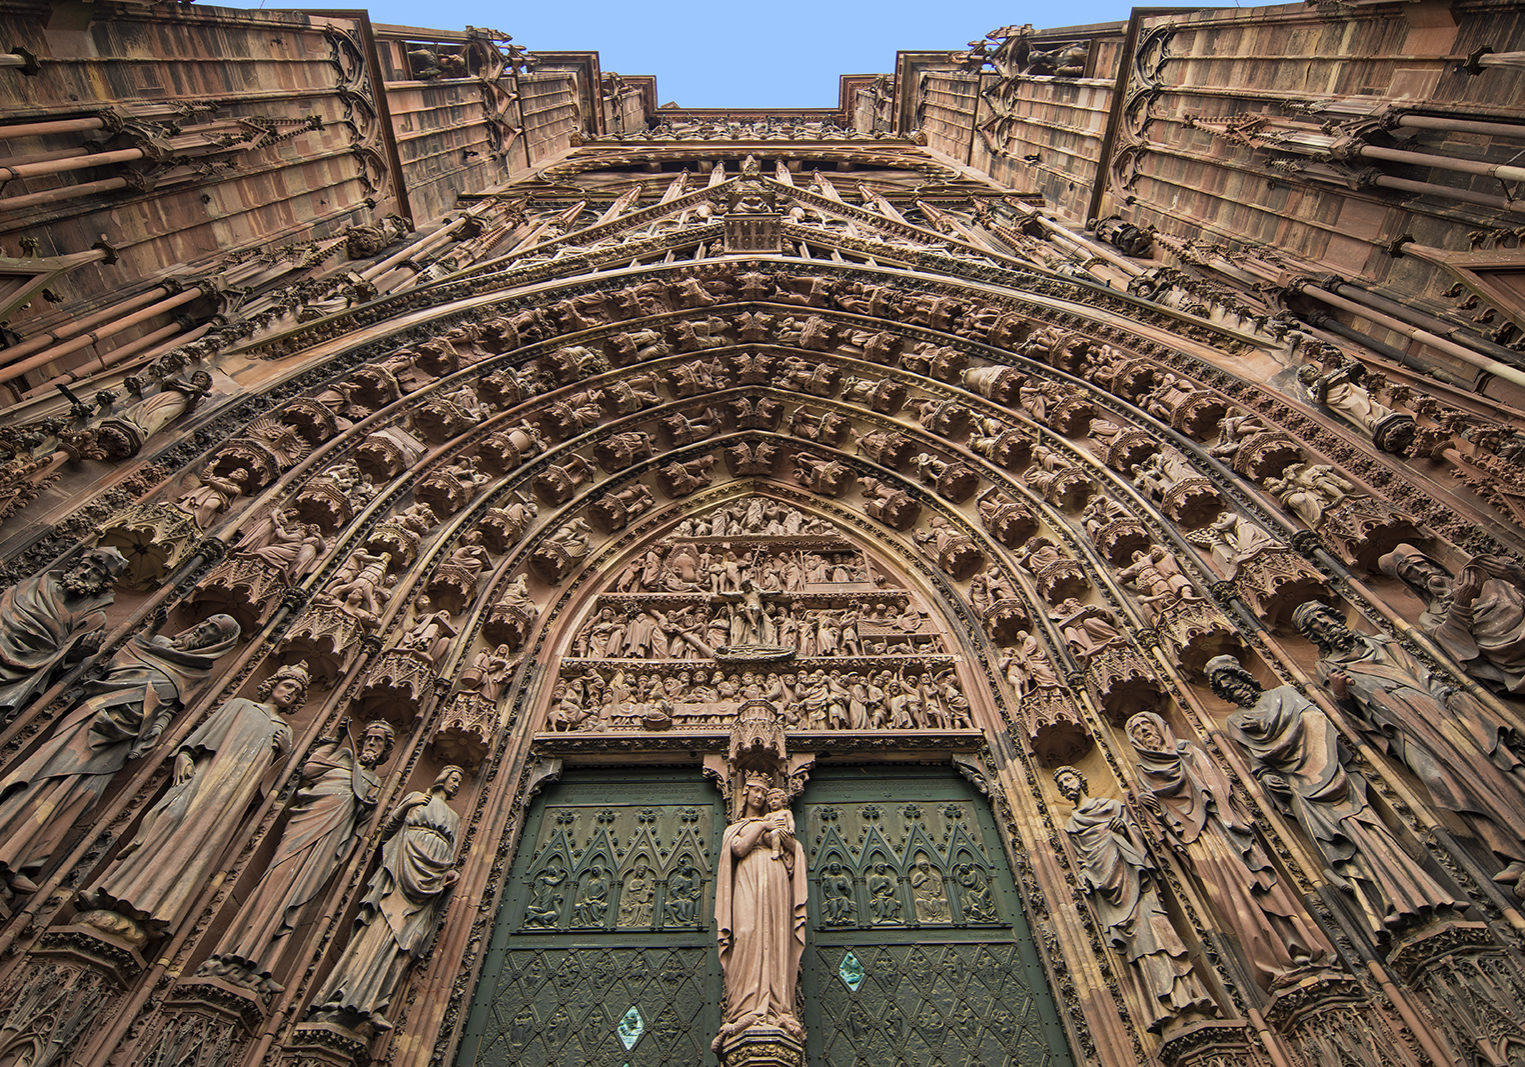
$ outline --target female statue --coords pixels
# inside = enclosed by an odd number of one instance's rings
[[[716,914],[720,960],[724,975],[728,1014],[714,1045],[717,1051],[733,1036],[753,1027],[781,1029],[801,1040],[804,1032],[794,1014],[794,991],[804,947],[807,883],[804,849],[789,831],[788,810],[768,812],[768,794],[773,782],[768,774],[754,773],[746,777],[739,819],[728,826],[722,841],[716,877]]]

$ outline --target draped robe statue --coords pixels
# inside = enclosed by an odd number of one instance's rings
[[[287,935],[294,930],[303,907],[318,895],[348,855],[358,831],[375,806],[379,780],[374,768],[385,759],[396,736],[389,724],[379,720],[368,725],[358,754],[346,743],[335,741],[318,746],[300,769],[300,783],[279,842],[270,863],[204,969],[276,991],[270,973]]]
[[[1455,579],[1439,563],[1410,544],[1403,544],[1377,561],[1382,570],[1403,580],[1426,604],[1418,621],[1421,629],[1432,638],[1472,676],[1497,692],[1519,695],[1525,692],[1525,573],[1510,561],[1484,556],[1472,558]]]
[[[1324,876],[1337,888],[1347,893],[1378,940],[1385,940],[1393,930],[1425,920],[1438,911],[1461,906],[1393,836],[1368,803],[1365,779],[1345,769],[1342,748],[1332,720],[1290,685],[1264,691],[1232,656],[1219,656],[1208,662],[1207,675],[1216,694],[1241,706],[1228,720],[1227,733],[1249,755],[1252,769],[1270,796],[1298,822],[1325,863]]]
[[[28,892],[36,888],[31,879],[59,849],[67,835],[100,798],[115,775],[129,762],[152,750],[173,715],[183,707],[190,692],[209,675],[215,660],[235,647],[239,634],[238,624],[227,615],[214,615],[174,637],[137,635],[112,657],[103,677],[85,683],[86,699],[60,719],[42,745],[0,782],[0,872],[13,891]]]
[[[1107,931],[1108,944],[1127,961],[1128,970],[1149,1010],[1147,1029],[1158,1033],[1167,1023],[1188,1012],[1214,1014],[1215,1006],[1192,968],[1187,949],[1171,923],[1159,896],[1157,869],[1138,836],[1137,826],[1119,800],[1087,797],[1085,778],[1071,766],[1056,770],[1054,777],[1060,791],[1076,807],[1065,828],[1081,870],[1081,884]]]
[[[1461,817],[1475,836],[1506,866],[1494,879],[1520,894],[1525,859],[1525,778],[1500,766],[1518,767],[1511,754],[1496,743],[1502,726],[1468,695],[1449,689],[1397,641],[1381,635],[1370,636],[1352,633],[1337,612],[1323,604],[1308,602],[1293,614],[1298,629],[1321,649],[1317,674],[1363,734],[1378,748],[1406,766],[1423,784],[1436,805]]]
[[[8,717],[49,684],[60,665],[69,657],[81,640],[104,625],[105,617],[101,610],[115,599],[110,585],[127,569],[127,560],[114,548],[91,550],[63,572],[47,571],[30,577],[0,593],[0,715]]]
[[[93,908],[127,918],[132,925],[124,928],[119,920],[97,913],[86,920],[134,940],[170,928],[182,919],[219,865],[224,852],[243,826],[243,817],[251,802],[264,793],[277,758],[291,747],[293,733],[283,717],[303,702],[309,675],[302,666],[283,667],[262,688],[260,702],[234,696],[218,708],[183,742],[175,754],[172,786],[144,817],[137,834],[81,898]]]
[[[729,1039],[753,1027],[781,1029],[797,1039],[803,1039],[803,1029],[794,1014],[794,992],[804,948],[807,883],[803,846],[786,830],[785,812],[766,811],[771,779],[765,774],[752,774],[746,780],[741,817],[727,827],[722,840],[716,875],[716,917],[720,957],[726,993],[727,1013],[714,1047],[718,1052]]]
[[[1262,988],[1270,989],[1281,976],[1332,954],[1332,948],[1287,888],[1280,882],[1254,830],[1252,818],[1235,802],[1227,776],[1195,742],[1177,740],[1161,716],[1146,711],[1130,718],[1125,729],[1137,755],[1141,805],[1158,825],[1161,834],[1196,876],[1215,912],[1233,935]]]
[[[459,790],[464,776],[459,767],[446,766],[426,793],[409,793],[392,813],[385,828],[380,865],[370,880],[356,919],[356,930],[314,1002],[314,1016],[331,1016],[346,1025],[369,1025],[378,1032],[394,1028],[385,1014],[397,989],[413,962],[425,953],[432,941],[444,892],[459,879],[454,866],[461,819],[447,803]]]

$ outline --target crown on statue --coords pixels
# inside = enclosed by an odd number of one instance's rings
[[[746,775],[743,783],[744,787],[748,788],[754,785],[758,785],[766,789],[771,789],[774,785],[774,781],[772,775],[761,772],[751,772]]]
[[[305,691],[309,687],[311,680],[311,674],[304,659],[295,664],[284,665],[277,669],[272,678],[272,683],[278,683],[283,680],[293,680],[298,682]]]

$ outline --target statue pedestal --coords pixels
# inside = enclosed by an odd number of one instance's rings
[[[327,1020],[308,1020],[298,1026],[292,1038],[287,1044],[289,1059],[283,1061],[283,1065],[312,1064],[324,1067],[358,1067],[370,1061],[369,1042],[359,1034],[348,1028]]]
[[[718,1050],[723,1067],[804,1067],[804,1045],[800,1040],[782,1029],[771,1027],[753,1027],[724,1041]]]

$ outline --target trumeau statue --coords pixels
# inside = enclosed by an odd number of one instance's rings
[[[1208,662],[1207,675],[1215,694],[1241,707],[1227,722],[1227,733],[1250,757],[1252,770],[1269,796],[1300,824],[1325,864],[1324,878],[1348,895],[1379,942],[1393,931],[1425,920],[1437,912],[1457,907],[1459,903],[1403,848],[1369,805],[1366,780],[1346,768],[1343,747],[1330,718],[1288,684],[1266,692],[1233,656],[1219,656]]]
[[[1157,825],[1160,834],[1196,876],[1220,921],[1226,925],[1262,988],[1269,988],[1286,975],[1333,953],[1327,941],[1277,875],[1256,834],[1252,818],[1235,800],[1228,777],[1195,742],[1177,740],[1163,718],[1149,711],[1132,716],[1125,728],[1137,756],[1141,806]]]
[[[1146,1005],[1148,1030],[1157,1032],[1186,1013],[1215,1014],[1215,1006],[1193,969],[1188,950],[1173,927],[1159,895],[1159,874],[1141,839],[1138,828],[1122,803],[1113,799],[1088,797],[1086,779],[1074,767],[1062,767],[1053,774],[1060,793],[1075,806],[1065,829],[1076,856],[1082,889],[1091,901],[1106,932],[1109,945],[1122,956]]]
[[[298,922],[302,908],[318,894],[348,855],[360,828],[375,806],[379,779],[375,769],[388,757],[396,732],[383,720],[367,724],[358,754],[347,741],[327,741],[316,748],[301,768],[299,785],[273,858],[203,970],[275,992],[280,988],[269,978],[275,961]]]
[[[112,583],[127,569],[127,560],[114,548],[91,550],[61,573],[48,570],[18,583],[0,595],[0,716],[8,717],[49,684],[57,670],[106,619],[101,609],[113,603]]]
[[[110,659],[103,677],[86,682],[84,701],[62,716],[44,743],[0,782],[0,870],[13,892],[29,892],[36,888],[32,878],[59,849],[64,839],[91,809],[127,762],[151,752],[174,715],[182,710],[192,690],[210,674],[216,659],[232,649],[240,636],[237,622],[225,615],[214,615],[173,637],[137,635]]]
[[[1506,868],[1493,879],[1521,893],[1525,864],[1525,773],[1512,753],[1499,742],[1503,727],[1468,695],[1444,684],[1394,638],[1353,633],[1336,610],[1315,601],[1299,606],[1293,617],[1297,629],[1320,648],[1318,677],[1373,745],[1407,767],[1423,784],[1438,807],[1458,814]]]
[[[752,1028],[780,1030],[799,1040],[804,1032],[794,1013],[795,989],[805,943],[807,876],[803,845],[793,836],[793,819],[786,806],[769,802],[773,781],[768,774],[752,773],[745,778],[739,818],[725,829],[717,865],[715,913],[728,1012],[714,1044],[717,1051],[728,1041]]]
[[[1454,579],[1438,562],[1410,544],[1402,544],[1378,561],[1383,571],[1404,581],[1424,602],[1425,608],[1418,621],[1421,628],[1474,677],[1499,693],[1525,693],[1525,572],[1511,562],[1491,557],[1474,557]]]
[[[165,929],[182,919],[236,834],[242,831],[243,817],[250,803],[267,789],[274,762],[292,746],[292,732],[285,718],[304,703],[310,676],[303,665],[282,667],[260,687],[258,702],[235,696],[216,709],[179,747],[174,757],[171,787],[145,815],[137,833],[81,897],[96,910],[83,919],[132,942]]]
[[[394,1024],[385,1016],[393,995],[415,960],[423,955],[432,942],[443,895],[460,877],[455,867],[460,817],[447,803],[459,792],[465,774],[459,767],[447,766],[441,771],[427,793],[408,793],[390,816],[383,833],[380,864],[371,878],[356,918],[356,930],[314,1001],[313,1016],[327,1017],[353,1028],[368,1025],[377,1032],[392,1029]]]

